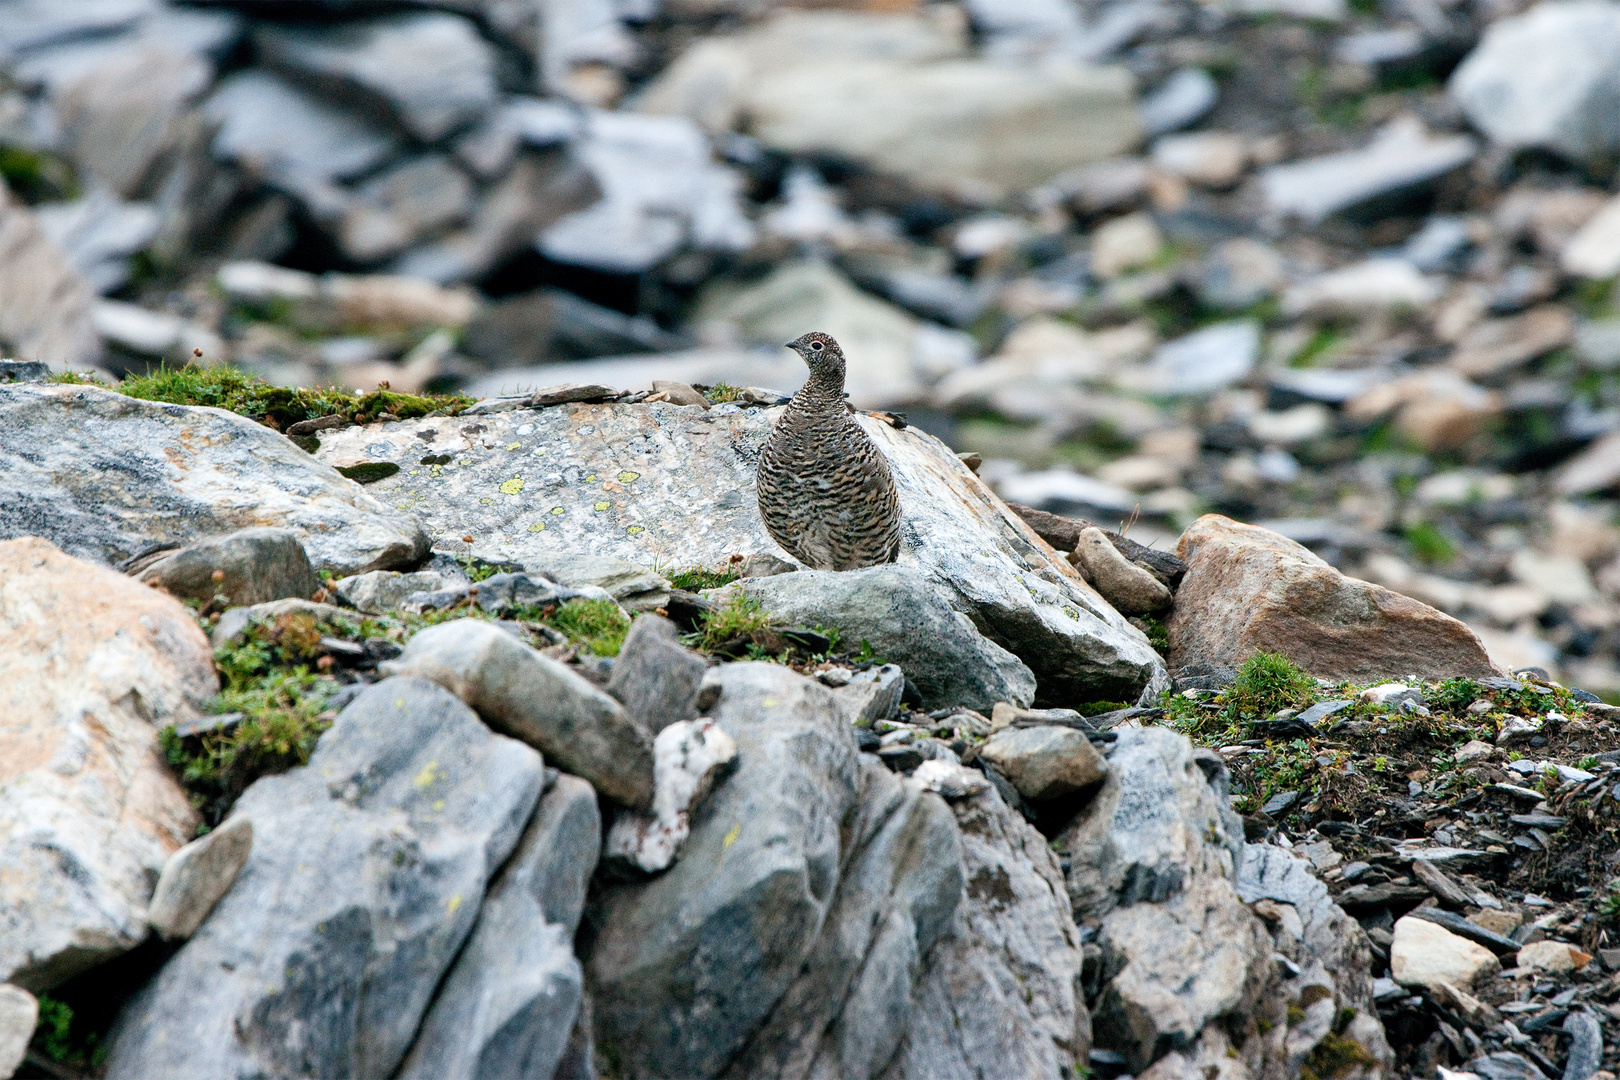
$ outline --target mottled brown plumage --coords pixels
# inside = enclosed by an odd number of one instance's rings
[[[901,506],[888,464],[879,448],[853,418],[843,401],[845,361],[838,343],[827,334],[812,331],[785,346],[798,352],[810,368],[810,374],[769,434],[760,457],[757,480],[758,505],[768,532],[784,549],[810,568],[841,571],[892,562],[899,556]]]

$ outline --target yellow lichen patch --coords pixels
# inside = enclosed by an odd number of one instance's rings
[[[596,474],[590,474],[586,476],[586,482],[595,482],[598,478]]]
[[[439,464],[435,464],[430,467],[430,476],[437,477],[441,475],[443,470],[443,465]]]
[[[414,786],[419,790],[425,791],[437,780],[440,774],[436,761],[429,761],[417,775],[413,781]]]
[[[632,471],[621,471],[617,476],[618,482],[622,484],[628,484],[633,482],[639,478],[640,474]]]
[[[609,510],[611,506],[610,502],[604,500],[595,503],[593,509],[597,512],[601,512]]]
[[[521,477],[514,477],[500,484],[499,490],[504,494],[509,495],[517,495],[523,490],[524,482]]]
[[[447,914],[452,914],[460,908],[463,898],[459,893],[451,896],[446,902],[446,906]]]
[[[637,535],[645,531],[643,526],[636,525],[628,526],[626,531],[628,535],[633,536]]]
[[[533,522],[528,528],[529,533],[536,533],[544,531],[546,527],[543,522]]]
[[[437,799],[431,805],[434,812],[442,812],[447,804],[445,799]]]
[[[566,512],[564,507],[560,506],[555,506],[550,511],[551,514],[555,516],[562,516]]]
[[[506,448],[509,451],[514,451],[521,448],[521,442],[513,442],[508,444]]]
[[[741,830],[740,824],[735,824],[728,832],[723,839],[723,849],[727,849],[735,843],[740,836]]]
[[[481,505],[493,505],[493,499],[488,497],[484,497],[479,500]]]

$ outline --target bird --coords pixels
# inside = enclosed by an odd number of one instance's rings
[[[804,360],[811,372],[770,431],[760,454],[757,478],[757,497],[761,517],[771,537],[795,558],[812,569],[842,571],[895,562],[900,550],[901,506],[892,474],[883,452],[853,418],[844,401],[845,357],[838,343],[827,333],[810,332],[786,344]]]

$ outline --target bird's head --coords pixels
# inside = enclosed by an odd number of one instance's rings
[[[829,334],[812,331],[786,344],[786,347],[797,352],[813,372],[837,370],[841,375],[844,357],[838,344]]]

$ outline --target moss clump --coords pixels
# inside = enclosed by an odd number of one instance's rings
[[[1428,704],[1431,710],[1460,713],[1481,696],[1482,688],[1471,679],[1459,677],[1443,681],[1427,694]]]
[[[739,579],[740,573],[734,568],[714,569],[698,567],[674,571],[666,576],[674,587],[687,591],[695,592],[723,587]]]
[[[571,640],[600,656],[613,657],[618,655],[631,622],[617,604],[609,600],[574,599],[562,604],[542,620],[565,635]]]
[[[1246,716],[1260,718],[1283,708],[1304,706],[1310,703],[1315,689],[1314,681],[1284,656],[1277,653],[1259,652],[1248,658],[1240,668],[1237,678],[1226,693],[1228,709],[1234,721]]]
[[[771,618],[758,600],[738,593],[722,609],[707,613],[702,618],[702,628],[692,643],[707,651],[713,651],[740,638],[749,637],[769,627]]]
[[[1332,1080],[1349,1075],[1359,1070],[1378,1067],[1378,1062],[1366,1048],[1341,1034],[1330,1033],[1317,1044],[1300,1068],[1300,1080]]]
[[[441,412],[453,415],[474,402],[466,395],[416,395],[393,392],[385,387],[359,395],[337,387],[295,388],[277,387],[229,366],[189,366],[177,368],[163,367],[148,375],[130,377],[111,389],[131,397],[170,404],[217,407],[243,415],[281,431],[298,422],[336,415],[354,423],[366,423],[380,418],[409,419]],[[80,376],[62,376],[56,381],[76,383],[93,382]]]
[[[1075,705],[1075,710],[1085,717],[1090,717],[1125,709],[1130,707],[1129,703],[1112,701],[1096,701]]]
[[[69,1004],[48,994],[40,994],[38,998],[39,1016],[29,1048],[35,1055],[67,1070],[55,1075],[92,1074],[99,1075],[107,1056],[104,1033],[90,1029]]]
[[[740,397],[740,389],[721,381],[703,391],[703,396],[713,404],[723,404],[736,402]]]

